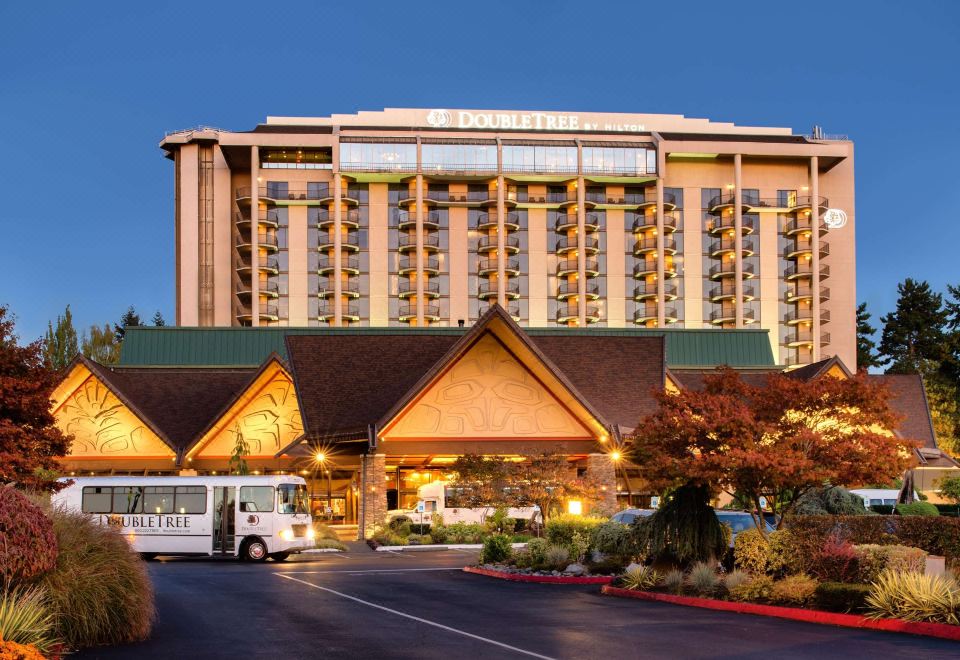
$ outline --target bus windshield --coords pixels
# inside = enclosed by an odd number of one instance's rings
[[[278,512],[284,514],[304,514],[308,513],[308,496],[306,486],[301,484],[282,484],[278,486]]]

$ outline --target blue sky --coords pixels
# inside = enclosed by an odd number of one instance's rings
[[[856,141],[858,294],[877,316],[894,306],[896,283],[907,276],[928,280],[937,288],[960,281],[955,253],[960,242],[960,3],[954,2],[562,2],[538,3],[516,1],[471,3],[262,3],[8,2],[0,4],[0,206],[2,258],[8,273],[0,285],[0,300],[15,312],[22,340],[35,339],[69,302],[78,328],[116,320],[131,303],[147,318],[157,309],[173,321],[173,168],[156,146],[165,131],[203,124],[244,131],[270,115],[316,115],[388,107],[459,107],[674,113],[744,124],[788,126],[805,133],[816,123],[829,133],[847,133]]]

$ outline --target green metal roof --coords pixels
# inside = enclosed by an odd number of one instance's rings
[[[120,364],[126,366],[258,366],[274,351],[286,360],[285,335],[384,335],[435,334],[459,336],[468,328],[328,328],[296,327],[229,328],[162,327],[129,327],[126,333],[122,348]],[[551,328],[523,328],[530,336],[561,335],[666,336],[667,367],[711,367],[723,364],[736,367],[773,367],[775,363],[767,330],[658,329],[606,328],[572,329],[555,327]]]

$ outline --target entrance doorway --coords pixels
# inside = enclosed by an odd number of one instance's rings
[[[213,540],[213,552],[226,555],[234,553],[235,543],[235,495],[236,488],[232,486],[228,487],[215,486],[213,503],[214,509]]]

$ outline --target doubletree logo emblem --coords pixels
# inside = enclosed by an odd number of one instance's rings
[[[259,517],[255,515],[250,515],[247,517],[247,521],[248,525],[250,525],[255,526],[259,524]]]
[[[828,229],[837,229],[841,228],[847,224],[847,214],[842,209],[828,209],[824,214],[824,223]]]
[[[426,119],[428,126],[435,127],[441,128],[450,126],[452,119],[450,112],[444,109],[434,109],[429,112]]]

